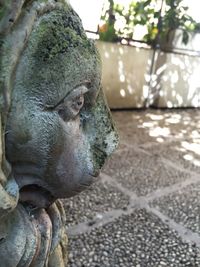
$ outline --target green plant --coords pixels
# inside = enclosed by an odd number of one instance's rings
[[[104,13],[101,18],[101,19],[104,23],[100,28],[99,26],[99,31],[100,39],[104,41],[107,41],[114,42],[118,41],[118,36],[116,31],[115,28],[116,19],[115,14],[116,10],[114,2],[114,0],[109,0],[109,5],[106,10],[106,8],[105,7]]]
[[[120,4],[116,4],[114,0],[107,0],[101,19],[101,21],[103,24],[99,29],[100,39],[106,41],[112,41],[114,42],[119,41],[124,38],[134,39],[134,31],[138,25],[143,26],[144,33],[142,40],[153,46],[159,42],[164,42],[169,40],[170,33],[179,28],[182,32],[182,43],[187,44],[190,32],[195,32],[200,30],[200,25],[192,17],[187,14],[188,7],[183,5],[183,0],[137,0],[131,1],[129,5],[127,6]],[[120,25],[119,20],[121,23]]]
[[[164,39],[168,40],[170,32],[175,31],[173,30],[180,29],[182,32],[182,42],[187,45],[189,38],[189,33],[196,32],[194,31],[199,31],[199,23],[196,22],[192,17],[187,14],[188,7],[182,5],[183,0],[166,0],[166,4],[165,13],[163,17],[162,18],[162,23],[160,32],[161,36],[161,38],[166,38]]]

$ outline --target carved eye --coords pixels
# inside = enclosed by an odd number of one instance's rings
[[[75,118],[79,113],[84,104],[84,93],[85,93],[89,90],[84,86],[80,86],[67,96],[65,97],[61,103],[56,106],[55,110],[57,110],[57,111],[60,116],[64,121],[68,121]]]

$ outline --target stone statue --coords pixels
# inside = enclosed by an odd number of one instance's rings
[[[67,237],[65,231],[65,214],[61,202],[57,199],[70,197],[85,189],[96,179],[105,160],[113,151],[117,144],[117,138],[101,87],[101,71],[99,55],[93,42],[86,37],[79,18],[68,3],[64,0],[0,0],[0,84],[1,132],[0,157],[1,161],[0,176],[0,267],[44,267],[63,267],[67,265]]]

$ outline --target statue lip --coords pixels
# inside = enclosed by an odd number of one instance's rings
[[[46,183],[38,173],[35,174],[35,169],[33,174],[32,170],[30,170],[30,171],[17,169],[15,168],[13,172],[13,175],[18,185],[19,189],[19,201],[23,204],[27,205],[27,204],[35,208],[48,208],[56,199],[60,197],[54,189]],[[89,175],[92,179],[91,183],[87,184],[81,184],[85,187],[87,187],[92,183],[98,180],[100,170],[96,170],[94,171],[89,173]]]
[[[32,206],[36,208],[48,208],[55,200],[55,199],[49,191],[44,188],[39,186],[36,184],[28,184],[30,185],[23,186],[20,190],[19,199],[21,203],[25,203]]]
[[[14,176],[19,187],[19,201],[22,203],[30,204],[31,206],[41,208],[46,208],[52,204],[55,200],[56,199],[51,192],[52,192],[49,187],[48,185],[41,180],[41,178],[33,176],[32,174],[15,174]]]

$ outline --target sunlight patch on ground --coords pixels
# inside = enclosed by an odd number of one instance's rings
[[[200,155],[200,144],[192,143],[186,142],[188,141],[184,141],[180,144],[182,144],[182,148],[183,147],[187,150],[191,151],[198,155]]]
[[[181,120],[181,115],[177,114],[175,114],[169,118],[168,117],[165,121],[168,123],[172,124],[176,124],[180,122]]]
[[[162,143],[164,142],[164,139],[159,137],[155,140],[157,140],[157,142]]]
[[[151,114],[150,113],[146,115],[148,117],[153,120],[162,120],[164,118],[163,115],[159,115]]]
[[[168,148],[172,151],[177,151],[182,159],[189,162],[195,166],[200,167],[200,123],[197,123],[197,119],[195,122],[192,116],[187,116],[184,111],[183,113],[179,112],[155,112],[151,111],[146,113],[144,117],[138,114],[133,116],[133,120],[137,120],[137,128],[145,129],[146,133],[152,138],[159,144],[162,145],[164,150],[166,149],[165,145],[165,141],[169,140],[175,143]],[[194,111],[196,115],[198,111]],[[199,114],[199,122],[200,120],[200,112]]]
[[[184,159],[190,161],[194,159],[192,155],[188,154],[187,154],[183,156]]]
[[[120,95],[123,97],[125,97],[126,93],[124,89],[121,89],[120,91]]]
[[[157,137],[161,136],[166,137],[170,135],[170,129],[166,127],[162,128],[161,127],[157,127],[153,129],[150,129],[149,135],[153,137]]]

